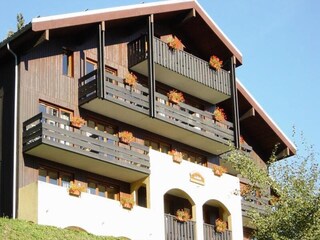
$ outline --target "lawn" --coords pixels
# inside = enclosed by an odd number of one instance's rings
[[[56,227],[40,225],[31,222],[20,220],[14,220],[6,218],[0,218],[0,240],[32,240],[34,239],[39,240],[43,239],[44,240],[74,240],[72,239],[79,240],[124,240],[129,238],[120,237],[116,237],[98,236],[82,231],[77,230],[61,229]]]

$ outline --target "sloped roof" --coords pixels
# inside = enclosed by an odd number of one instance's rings
[[[239,108],[242,113],[240,113],[240,118],[244,114],[251,109],[255,109],[253,115],[249,116],[241,121],[241,124],[249,134],[253,138],[250,140],[256,142],[261,143],[262,152],[269,155],[263,157],[270,157],[271,152],[275,148],[275,144],[278,144],[278,160],[296,154],[296,147],[291,141],[283,132],[267,113],[260,105],[250,93],[242,84],[238,79],[237,81],[237,87],[239,95]]]
[[[242,54],[228,38],[198,3],[196,0],[172,0],[170,1],[165,1],[132,5],[121,7],[117,7],[95,10],[66,14],[45,17],[35,18],[32,21],[32,31],[41,31],[60,28],[96,23],[104,21],[109,21],[123,19],[128,19],[138,17],[147,16],[151,14],[158,15],[174,12],[177,12],[187,10],[195,10],[197,14],[211,30],[236,58],[238,65],[242,65]],[[194,31],[196,35],[197,27],[191,30]],[[206,44],[210,44],[210,40],[209,42]]]

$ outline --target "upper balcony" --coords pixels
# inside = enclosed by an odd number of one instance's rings
[[[230,73],[223,69],[216,71],[210,68],[208,62],[193,55],[187,52],[179,50],[171,50],[166,43],[155,37],[153,38],[154,52],[155,74],[156,80],[172,87],[180,90],[198,98],[214,104],[230,98],[231,94],[231,90]],[[138,39],[129,43],[128,46],[128,62],[129,68],[148,77],[148,51],[147,36],[143,36]]]
[[[137,127],[169,138],[177,141],[203,150],[217,155],[225,152],[229,150],[229,144],[233,142],[233,127],[232,123],[226,121],[223,123],[217,122],[213,120],[212,113],[204,111],[183,103],[175,104],[170,103],[168,97],[157,92],[155,93],[156,99],[156,114],[155,118],[149,118],[149,90],[145,87],[139,84],[139,83],[133,88],[125,84],[123,79],[105,72],[105,77],[102,88],[103,92],[101,97],[97,91],[97,80],[96,71],[86,75],[79,80],[79,105],[83,108]]]
[[[149,148],[134,142],[127,145],[119,144],[119,137],[84,126],[79,129],[70,126],[70,122],[44,113],[40,113],[23,123],[23,149],[24,153],[73,167],[85,170],[90,170],[90,172],[128,182],[133,182],[150,175],[149,155],[148,157]]]

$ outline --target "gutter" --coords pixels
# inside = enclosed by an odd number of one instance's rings
[[[8,41],[7,45],[7,49],[11,52],[15,59],[15,72],[14,93],[14,130],[13,151],[13,192],[12,199],[13,197],[12,208],[12,218],[15,219],[16,217],[17,195],[16,197],[17,190],[16,192],[17,186],[17,118],[18,98],[18,84],[19,80],[18,75],[18,58],[16,54],[12,51]]]

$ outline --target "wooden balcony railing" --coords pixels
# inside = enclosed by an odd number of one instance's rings
[[[228,230],[225,231],[221,233],[215,231],[215,227],[214,225],[206,224],[204,222],[203,226],[204,236],[204,240],[232,240],[232,232]]]
[[[228,145],[234,141],[233,124],[227,121],[222,123],[212,120],[212,113],[198,109],[184,103],[179,103],[178,105],[170,103],[168,97],[162,94],[156,92],[156,118],[160,119],[169,123],[196,133],[222,143]],[[106,73],[106,78],[104,81],[104,99],[113,102],[131,109],[145,114],[149,114],[149,90],[140,84],[138,84],[133,88],[125,84],[124,83],[123,79],[108,73]],[[79,103],[85,103],[88,101],[92,100],[93,96],[102,98],[102,96],[97,96],[95,87],[96,85],[96,79],[95,74],[90,73],[79,80]]]
[[[181,127],[205,136],[225,144],[228,144],[234,141],[233,124],[227,121],[221,122],[214,121],[212,117],[212,113],[198,109],[184,103],[174,104],[170,103],[168,97],[159,93],[155,94],[157,100],[156,103],[156,113],[158,118],[170,123]]]
[[[194,240],[195,238],[195,228],[196,224],[194,221],[190,221],[182,222],[177,221],[175,216],[169,214],[165,214],[164,218],[165,222],[165,239],[168,240]]]
[[[248,212],[253,211],[255,211],[261,213],[266,213],[265,207],[268,203],[269,202],[269,198],[265,197],[259,197],[249,196],[245,196],[247,197],[243,197],[241,201],[242,209],[242,216],[245,217],[249,217]]]
[[[149,168],[150,166],[148,154],[149,150],[146,146],[133,142],[128,145],[122,146],[119,142],[119,137],[84,126],[79,129],[71,127],[69,121],[44,113],[40,113],[23,123],[23,150],[26,152],[42,144],[51,146],[57,149],[62,149],[72,153],[84,156],[115,165],[144,173],[149,174],[150,172]],[[90,162],[88,162],[88,166],[90,166]]]
[[[173,51],[169,49],[166,43],[155,37],[154,37],[153,41],[154,49],[154,62],[170,70],[204,85],[224,94],[229,96],[231,95],[230,74],[229,72],[222,69],[218,71],[211,69],[208,63],[208,60],[206,61],[195,56],[187,52],[178,50]],[[138,39],[133,41],[128,44],[128,64],[130,68],[139,63],[147,59],[147,36],[143,36]]]

